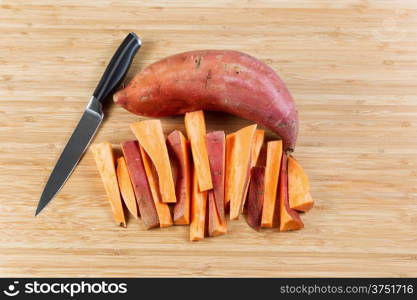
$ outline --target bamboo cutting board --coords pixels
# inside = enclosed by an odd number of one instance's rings
[[[0,7],[0,276],[295,276],[417,276],[417,2],[406,0],[391,1],[273,0],[247,1],[102,1],[2,0]],[[37,218],[34,214],[41,191],[60,152],[77,122],[96,84],[113,52],[129,31],[135,31],[142,38],[143,46],[134,61],[127,79],[153,61],[178,52],[196,49],[235,49],[252,54],[272,66],[284,79],[296,100],[300,115],[301,127],[295,154],[310,176],[312,192],[317,204],[312,211],[302,216],[306,228],[300,231],[283,233],[269,229],[257,234],[242,220],[230,222],[228,235],[192,243],[188,241],[188,227],[178,227],[145,231],[140,221],[129,219],[127,229],[116,227],[91,152],[87,153],[59,195]],[[106,110],[106,119],[94,142],[109,141],[115,144],[134,138],[127,125],[141,118],[111,104]],[[218,113],[208,113],[207,129],[233,131],[251,123],[241,119]],[[184,129],[182,116],[162,119],[166,134],[175,129]]]

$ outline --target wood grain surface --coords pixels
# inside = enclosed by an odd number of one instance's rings
[[[0,276],[275,276],[294,277],[317,276],[417,276],[417,1],[304,0],[218,1],[104,1],[0,0]],[[188,227],[176,227],[146,231],[140,221],[129,218],[127,229],[116,227],[91,152],[85,155],[73,175],[53,202],[35,219],[34,212],[43,187],[56,160],[78,120],[109,59],[122,39],[132,30],[142,37],[143,46],[134,61],[126,81],[151,62],[177,52],[196,49],[236,49],[255,56],[272,66],[284,79],[296,100],[300,115],[301,129],[295,154],[310,176],[312,192],[317,204],[312,211],[304,215],[305,229],[296,232],[280,233],[273,229],[258,233],[249,228],[244,220],[230,222],[228,235],[192,243],[188,241]],[[108,106],[104,123],[94,142],[109,141],[115,144],[134,137],[127,125],[141,119],[114,105]],[[208,130],[236,130],[250,122],[226,114],[210,113],[206,115]],[[166,134],[175,129],[184,130],[183,117],[171,117],[162,120]]]

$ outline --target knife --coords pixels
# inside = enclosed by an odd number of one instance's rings
[[[39,201],[35,216],[39,214],[61,189],[75,168],[96,132],[102,121],[104,116],[102,108],[107,98],[121,82],[126,74],[131,64],[134,57],[141,45],[140,38],[133,32],[127,35],[113,56],[105,70],[92,96],[89,101],[83,114],[60,156],[45,186]]]

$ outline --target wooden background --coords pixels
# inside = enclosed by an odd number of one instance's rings
[[[417,3],[413,1],[304,0],[218,1],[104,1],[0,0],[0,276],[322,276],[417,276]],[[301,120],[301,129],[295,154],[311,177],[312,194],[317,206],[303,217],[306,227],[303,231],[283,233],[271,230],[256,233],[242,220],[229,223],[230,234],[196,243],[188,242],[188,228],[182,227],[145,231],[140,221],[130,219],[127,230],[114,225],[110,208],[91,153],[87,153],[57,198],[35,219],[34,212],[45,182],[59,154],[82,112],[109,59],[122,39],[132,30],[142,37],[143,46],[133,62],[128,78],[153,61],[180,51],[196,49],[235,49],[249,53],[268,63],[284,78],[297,102]],[[114,144],[133,138],[128,123],[141,119],[112,104],[106,111],[106,119],[94,142],[109,140]],[[229,132],[250,123],[239,118],[213,113],[207,115],[209,130],[223,129]],[[174,117],[162,120],[167,133],[176,128],[183,128],[183,117]]]

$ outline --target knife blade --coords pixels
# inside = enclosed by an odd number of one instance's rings
[[[35,216],[39,214],[61,189],[72,173],[95,134],[101,123],[104,116],[102,108],[111,92],[120,84],[127,72],[132,62],[133,58],[141,46],[141,42],[138,36],[132,32],[127,35],[113,56],[105,70],[82,116],[62,152],[45,186],[36,209]]]

